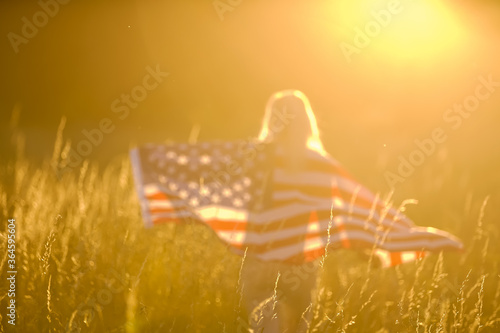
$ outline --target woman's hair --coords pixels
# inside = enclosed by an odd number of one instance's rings
[[[323,155],[326,154],[319,136],[319,130],[317,124],[316,118],[314,114],[309,101],[305,94],[298,90],[291,89],[276,92],[270,97],[266,105],[262,126],[258,139],[265,142],[274,140],[281,133],[273,133],[271,121],[275,117],[279,118],[276,114],[281,106],[285,112],[293,103],[292,111],[293,118],[289,120],[290,124],[284,125],[293,128],[294,134],[299,137],[304,137],[306,147]],[[299,107],[296,106],[299,99],[301,103]],[[293,122],[301,122],[294,126]]]

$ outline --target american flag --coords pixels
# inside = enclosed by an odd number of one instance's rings
[[[264,261],[277,261],[295,263],[310,261],[322,256],[330,249],[343,248],[373,250],[385,266],[392,266],[422,257],[427,251],[462,250],[462,243],[454,236],[444,231],[429,227],[418,227],[398,209],[393,207],[353,179],[334,158],[308,149],[302,171],[290,171],[287,167],[287,155],[274,145],[247,141],[229,142],[207,142],[192,144],[149,144],[133,149],[130,154],[136,187],[140,200],[143,218],[147,227],[166,222],[196,221],[208,225],[235,253],[249,255]]]

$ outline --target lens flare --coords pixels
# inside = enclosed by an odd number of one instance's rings
[[[429,1],[425,0],[415,1],[373,1],[362,0],[358,1],[340,1],[330,5],[330,12],[333,13],[331,28],[339,39],[354,53],[358,54],[362,53],[376,57],[384,57],[391,61],[400,61],[406,63],[412,61],[432,61],[448,57],[452,53],[458,53],[465,48],[467,37],[467,31],[453,11],[451,7],[440,1]]]

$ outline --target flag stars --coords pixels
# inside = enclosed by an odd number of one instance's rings
[[[187,199],[189,195],[188,192],[189,191],[187,191],[183,189],[184,190],[180,190],[179,192],[179,196],[183,199]]]
[[[294,220],[302,215],[302,211],[293,212],[288,209],[298,205],[313,211],[325,203],[336,212],[329,223],[319,223],[316,216],[311,216],[305,230],[300,230],[301,234],[290,243],[290,250],[283,248],[283,256],[273,258],[279,260],[325,246],[327,241],[326,236],[313,240],[307,238],[308,235],[330,231],[334,237],[343,247],[354,247],[358,240],[364,240],[366,233],[348,233],[349,226],[358,226],[351,213],[358,207],[365,207],[357,201],[343,198],[336,189],[346,188],[346,196],[357,197],[361,184],[350,190],[343,177],[334,172],[340,165],[332,159],[324,159],[325,165],[331,166],[331,171],[325,171],[325,177],[320,186],[325,190],[318,193],[317,201],[295,196],[295,200],[278,209],[272,199],[275,190],[272,185],[279,178],[275,177],[277,169],[271,161],[260,161],[261,156],[273,157],[274,152],[267,148],[263,150],[266,154],[249,160],[242,152],[237,152],[239,144],[227,145],[221,142],[202,145],[196,144],[180,145],[172,144],[158,146],[148,145],[140,151],[140,159],[132,162],[143,166],[140,177],[144,178],[143,191],[146,197],[142,203],[148,214],[148,225],[161,221],[165,213],[172,218],[196,217],[200,221],[207,222],[213,219],[230,219],[243,224],[251,223],[254,219],[252,215],[257,215],[264,224],[285,219],[290,222],[283,225],[283,230],[295,228]],[[433,228],[414,228],[412,221],[394,208],[387,206],[376,197],[371,200],[373,205],[369,218],[359,223],[373,235],[368,241],[378,248],[377,254],[386,253],[382,248],[389,248],[396,252],[402,252],[408,245],[398,235],[405,233],[411,234],[410,240],[425,242],[435,250],[440,250],[445,247],[461,248],[461,243]],[[248,230],[228,232],[223,229],[225,225],[212,224],[212,228],[227,243],[249,246]],[[402,255],[394,256],[387,254],[386,266],[390,266],[423,256],[417,251],[405,251]],[[304,184],[296,187],[298,191],[305,193],[310,183],[304,173]],[[319,164],[322,158],[316,153],[308,152],[307,157]],[[275,248],[267,246],[263,249],[262,255],[276,255]],[[228,154],[233,160],[231,165],[225,165],[224,161],[228,159]],[[427,242],[430,235],[434,235],[435,242]],[[271,237],[268,244],[278,241]],[[231,171],[240,169],[244,172],[232,173]],[[298,248],[299,253],[288,252]],[[216,168],[225,172],[220,175]],[[295,179],[290,177],[290,186]]]
[[[202,187],[201,187],[199,192],[200,194],[201,195],[205,197],[210,195],[210,189],[209,191],[208,187],[204,186]]]
[[[150,155],[149,160],[151,162],[155,162],[157,160],[161,160],[163,157],[163,155],[161,151],[155,151]]]
[[[154,154],[150,156],[149,161],[152,163],[156,163],[160,168],[164,167],[165,163],[163,156],[162,156],[158,154]]]
[[[177,159],[177,162],[181,165],[186,165],[188,163],[188,159],[186,155],[179,155]]]
[[[243,205],[243,201],[239,198],[235,198],[233,201],[233,205],[236,207],[242,207]]]
[[[192,206],[198,206],[199,204],[199,199],[197,197],[193,197],[189,200],[189,204]]]
[[[220,202],[220,196],[217,194],[213,194],[211,198],[214,203],[216,203]]]
[[[212,160],[210,156],[205,154],[203,155],[201,155],[199,160],[202,165],[208,165]]]
[[[177,155],[174,151],[168,151],[165,155],[166,158],[169,159],[174,159],[178,156]]]
[[[222,195],[225,197],[230,197],[232,194],[233,193],[230,188],[224,188],[222,192]]]
[[[243,179],[243,184],[247,187],[249,187],[251,184],[252,183],[250,178],[245,176]]]

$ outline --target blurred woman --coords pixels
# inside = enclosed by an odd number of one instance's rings
[[[248,312],[251,330],[255,332],[306,332],[311,312],[310,308],[317,278],[317,261],[306,263],[291,264],[283,262],[270,262],[258,260],[249,250],[242,267],[243,299]],[[306,96],[298,90],[285,90],[273,94],[267,103],[261,131],[258,138],[260,142],[274,144],[276,150],[277,158],[282,158],[285,166],[283,171],[293,178],[305,170],[307,152],[312,150],[323,155],[324,151],[319,135],[317,123],[309,102]]]

